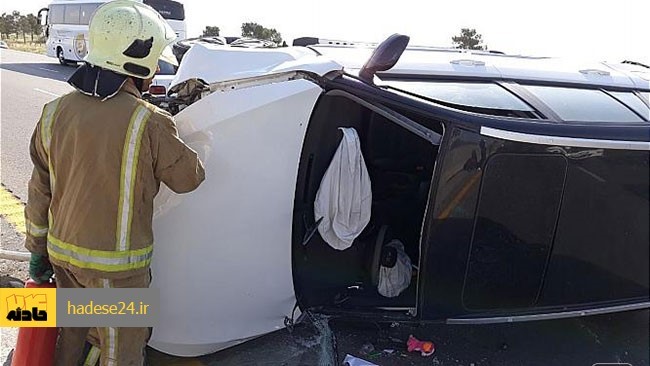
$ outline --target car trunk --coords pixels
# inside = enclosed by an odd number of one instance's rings
[[[294,286],[299,303],[303,309],[318,306],[370,310],[377,309],[392,310],[414,308],[416,303],[418,265],[420,257],[420,236],[438,147],[365,106],[345,97],[325,94],[321,97],[312,114],[301,156],[295,196],[292,244]],[[372,205],[370,222],[349,248],[344,250],[333,249],[318,233],[314,215],[314,202],[323,177],[341,140],[340,126],[355,128],[359,136],[361,149],[370,178],[372,191]],[[377,290],[379,267],[378,260],[382,246],[393,238],[402,242],[413,266],[413,274],[410,286],[396,297],[388,298],[379,294]],[[395,111],[434,131],[442,132],[442,124],[421,116]]]

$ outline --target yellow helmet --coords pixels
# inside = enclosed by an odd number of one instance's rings
[[[163,57],[168,61],[175,62],[171,53],[169,45],[176,39],[175,32],[156,10],[145,4],[131,0],[116,0],[105,3],[96,10],[89,24],[89,52],[85,59],[90,64],[122,74],[144,79],[152,77],[156,72],[158,59]]]

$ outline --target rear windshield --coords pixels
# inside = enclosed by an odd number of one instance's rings
[[[640,116],[611,96],[600,90],[549,86],[536,86],[528,85],[524,87],[547,105],[565,121],[604,122],[617,122],[621,123],[630,122],[643,122]]]
[[[610,92],[613,96],[628,106],[645,119],[650,121],[650,108],[641,100],[642,96],[637,95],[631,92]]]
[[[182,4],[178,2],[169,0],[145,0],[144,3],[149,5],[159,12],[162,16],[164,18],[168,20],[185,20],[184,8]]]
[[[522,111],[534,111],[531,107],[510,92],[498,85],[493,83],[469,83],[426,81],[386,81],[384,84],[409,92],[431,99],[438,101],[456,105],[477,108]]]
[[[650,105],[650,92],[640,92],[641,97],[645,100],[648,105]]]

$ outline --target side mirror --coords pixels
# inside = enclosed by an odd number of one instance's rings
[[[361,69],[359,73],[359,77],[366,82],[372,84],[376,72],[389,70],[397,63],[407,46],[410,39],[407,35],[393,34],[377,46],[371,56]]]
[[[48,8],[43,8],[38,11],[37,16],[38,21],[41,26],[45,26],[47,23],[47,16],[43,18],[43,14],[45,11],[46,15],[49,10]]]

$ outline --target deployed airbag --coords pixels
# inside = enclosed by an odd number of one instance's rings
[[[339,128],[343,133],[343,137],[328,168],[325,173],[316,196],[314,211],[316,221],[322,218],[318,230],[323,239],[335,249],[342,250],[349,248],[355,239],[363,230],[370,220],[372,199],[370,178],[361,151],[359,136],[354,128]]]
[[[384,249],[391,248],[395,249],[393,256],[396,256],[396,259],[391,267],[384,266],[385,262],[380,266],[379,277],[378,291],[381,295],[389,298],[398,296],[403,291],[409,287],[412,275],[412,265],[409,256],[405,253],[403,244],[398,240],[393,240],[388,243]]]

